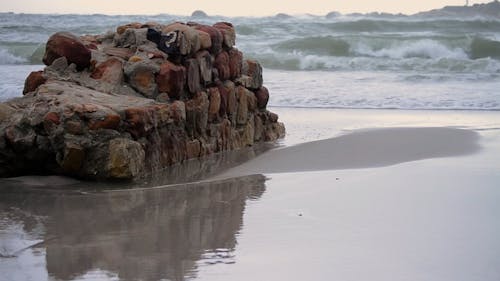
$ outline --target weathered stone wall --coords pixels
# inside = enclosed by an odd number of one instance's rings
[[[278,122],[278,116],[266,109],[270,92],[263,86],[262,69],[257,61],[243,59],[243,54],[234,47],[236,38],[233,26],[229,23],[217,23],[211,26],[192,23],[163,25],[156,23],[131,23],[104,35],[78,37],[64,32],[57,33],[48,39],[44,62],[47,66],[44,70],[31,73],[25,81],[24,97],[0,104],[0,176],[11,176],[32,173],[72,175],[83,178],[132,179],[148,171],[158,169],[190,159],[221,151],[238,149],[258,142],[273,141],[284,136],[284,125]]]

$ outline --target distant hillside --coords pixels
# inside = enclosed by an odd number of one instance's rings
[[[415,16],[434,17],[474,17],[479,16],[483,17],[500,18],[500,2],[497,0],[489,3],[483,4],[475,4],[471,6],[447,6],[441,9],[435,9],[430,11],[422,12],[415,14]]]

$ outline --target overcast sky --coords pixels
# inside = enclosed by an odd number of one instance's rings
[[[79,13],[86,14],[91,13],[114,14],[158,14],[163,13],[179,15],[189,15],[195,10],[202,10],[211,15],[240,16],[258,16],[273,15],[277,13],[300,14],[308,13],[312,14],[323,15],[331,11],[339,11],[343,13],[358,12],[372,12],[372,11],[409,14],[442,7],[448,5],[464,5],[466,0],[354,0],[248,0],[244,1],[228,0],[153,0],[149,1],[129,0],[2,0],[0,7],[0,12],[49,13]],[[470,0],[470,4],[479,3],[486,3],[490,1],[478,1]]]

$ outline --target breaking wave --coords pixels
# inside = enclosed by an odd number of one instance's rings
[[[26,61],[24,58],[20,57],[18,57],[8,52],[8,50],[0,48],[0,65],[22,64],[26,62]]]

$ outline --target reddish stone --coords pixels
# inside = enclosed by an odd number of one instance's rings
[[[142,108],[127,108],[125,111],[125,119],[128,125],[127,131],[130,132],[133,137],[137,139],[145,135],[145,134],[152,126],[152,122],[151,117],[154,113],[154,108],[150,107],[144,107]]]
[[[255,95],[257,99],[257,105],[259,109],[265,109],[269,100],[269,92],[267,88],[265,87],[260,87],[259,89],[255,91]]]
[[[219,22],[213,25],[213,26],[221,32],[223,36],[223,43],[227,48],[231,48],[235,45],[236,33],[234,27],[231,23],[225,22]]]
[[[231,73],[230,74],[229,61],[229,56],[227,52],[223,51],[217,55],[215,59],[214,66],[217,70],[218,72],[218,76],[220,80],[226,80],[230,79]]]
[[[58,125],[60,124],[60,118],[59,114],[58,114],[54,112],[49,112],[45,115],[44,120],[44,122],[49,122]]]
[[[190,91],[193,95],[201,90],[200,79],[200,68],[197,60],[195,59],[189,59],[186,61],[187,77],[187,82],[189,93]]]
[[[235,48],[232,48],[232,49],[228,51],[229,59],[230,78],[233,79],[237,78],[237,77],[241,76],[241,72],[243,59],[243,55],[240,51]]]
[[[121,119],[119,115],[113,114],[111,114],[106,116],[103,120],[90,120],[88,126],[90,130],[105,129],[117,129],[120,123]]]
[[[225,87],[224,87],[222,83],[219,83],[217,86],[220,96],[221,101],[220,104],[219,115],[223,117],[226,115],[227,111],[228,102],[229,90]]]
[[[208,111],[209,117],[209,121],[214,121],[218,119],[220,109],[221,105],[221,96],[219,91],[217,87],[211,87],[213,88],[208,88],[209,98],[209,107]]]
[[[104,62],[100,63],[94,70],[91,75],[92,79],[99,79],[99,80],[113,84],[120,84],[123,80],[123,64],[121,60],[117,58],[113,57]]]
[[[40,85],[44,84],[44,83],[48,80],[43,77],[43,71],[34,71],[29,74],[25,81],[23,93],[24,94],[35,91]]]
[[[194,28],[201,31],[206,32],[210,36],[211,42],[210,52],[215,55],[219,53],[222,49],[223,37],[222,33],[216,28],[211,26],[205,25],[195,25]]]
[[[43,127],[46,133],[49,133],[53,131],[60,123],[60,117],[58,113],[54,112],[49,112],[44,116],[43,123]]]
[[[70,33],[66,32],[58,32],[50,37],[46,45],[45,55],[44,56],[43,61],[45,64],[50,66],[55,59],[62,57],[66,57],[68,63],[74,63],[77,67],[77,69],[81,70],[85,68],[90,66],[91,52],[78,37]]]
[[[227,113],[232,115],[232,114],[236,113],[237,105],[236,93],[235,88],[235,84],[231,81],[226,81],[225,83],[224,81],[224,86],[227,91],[228,95],[227,96]]]
[[[186,68],[182,66],[174,64],[168,61],[166,61],[161,65],[159,73],[156,77],[156,81],[158,85],[159,92],[163,92],[168,94],[170,98],[176,99],[180,98],[185,86],[186,80]]]
[[[83,133],[83,130],[82,125],[80,121],[67,121],[65,125],[65,131],[71,134],[75,135],[79,135]]]
[[[236,95],[238,102],[238,107],[237,112],[236,121],[238,125],[244,125],[247,123],[248,117],[248,96],[247,94],[248,90],[244,87],[239,85],[236,89]]]

